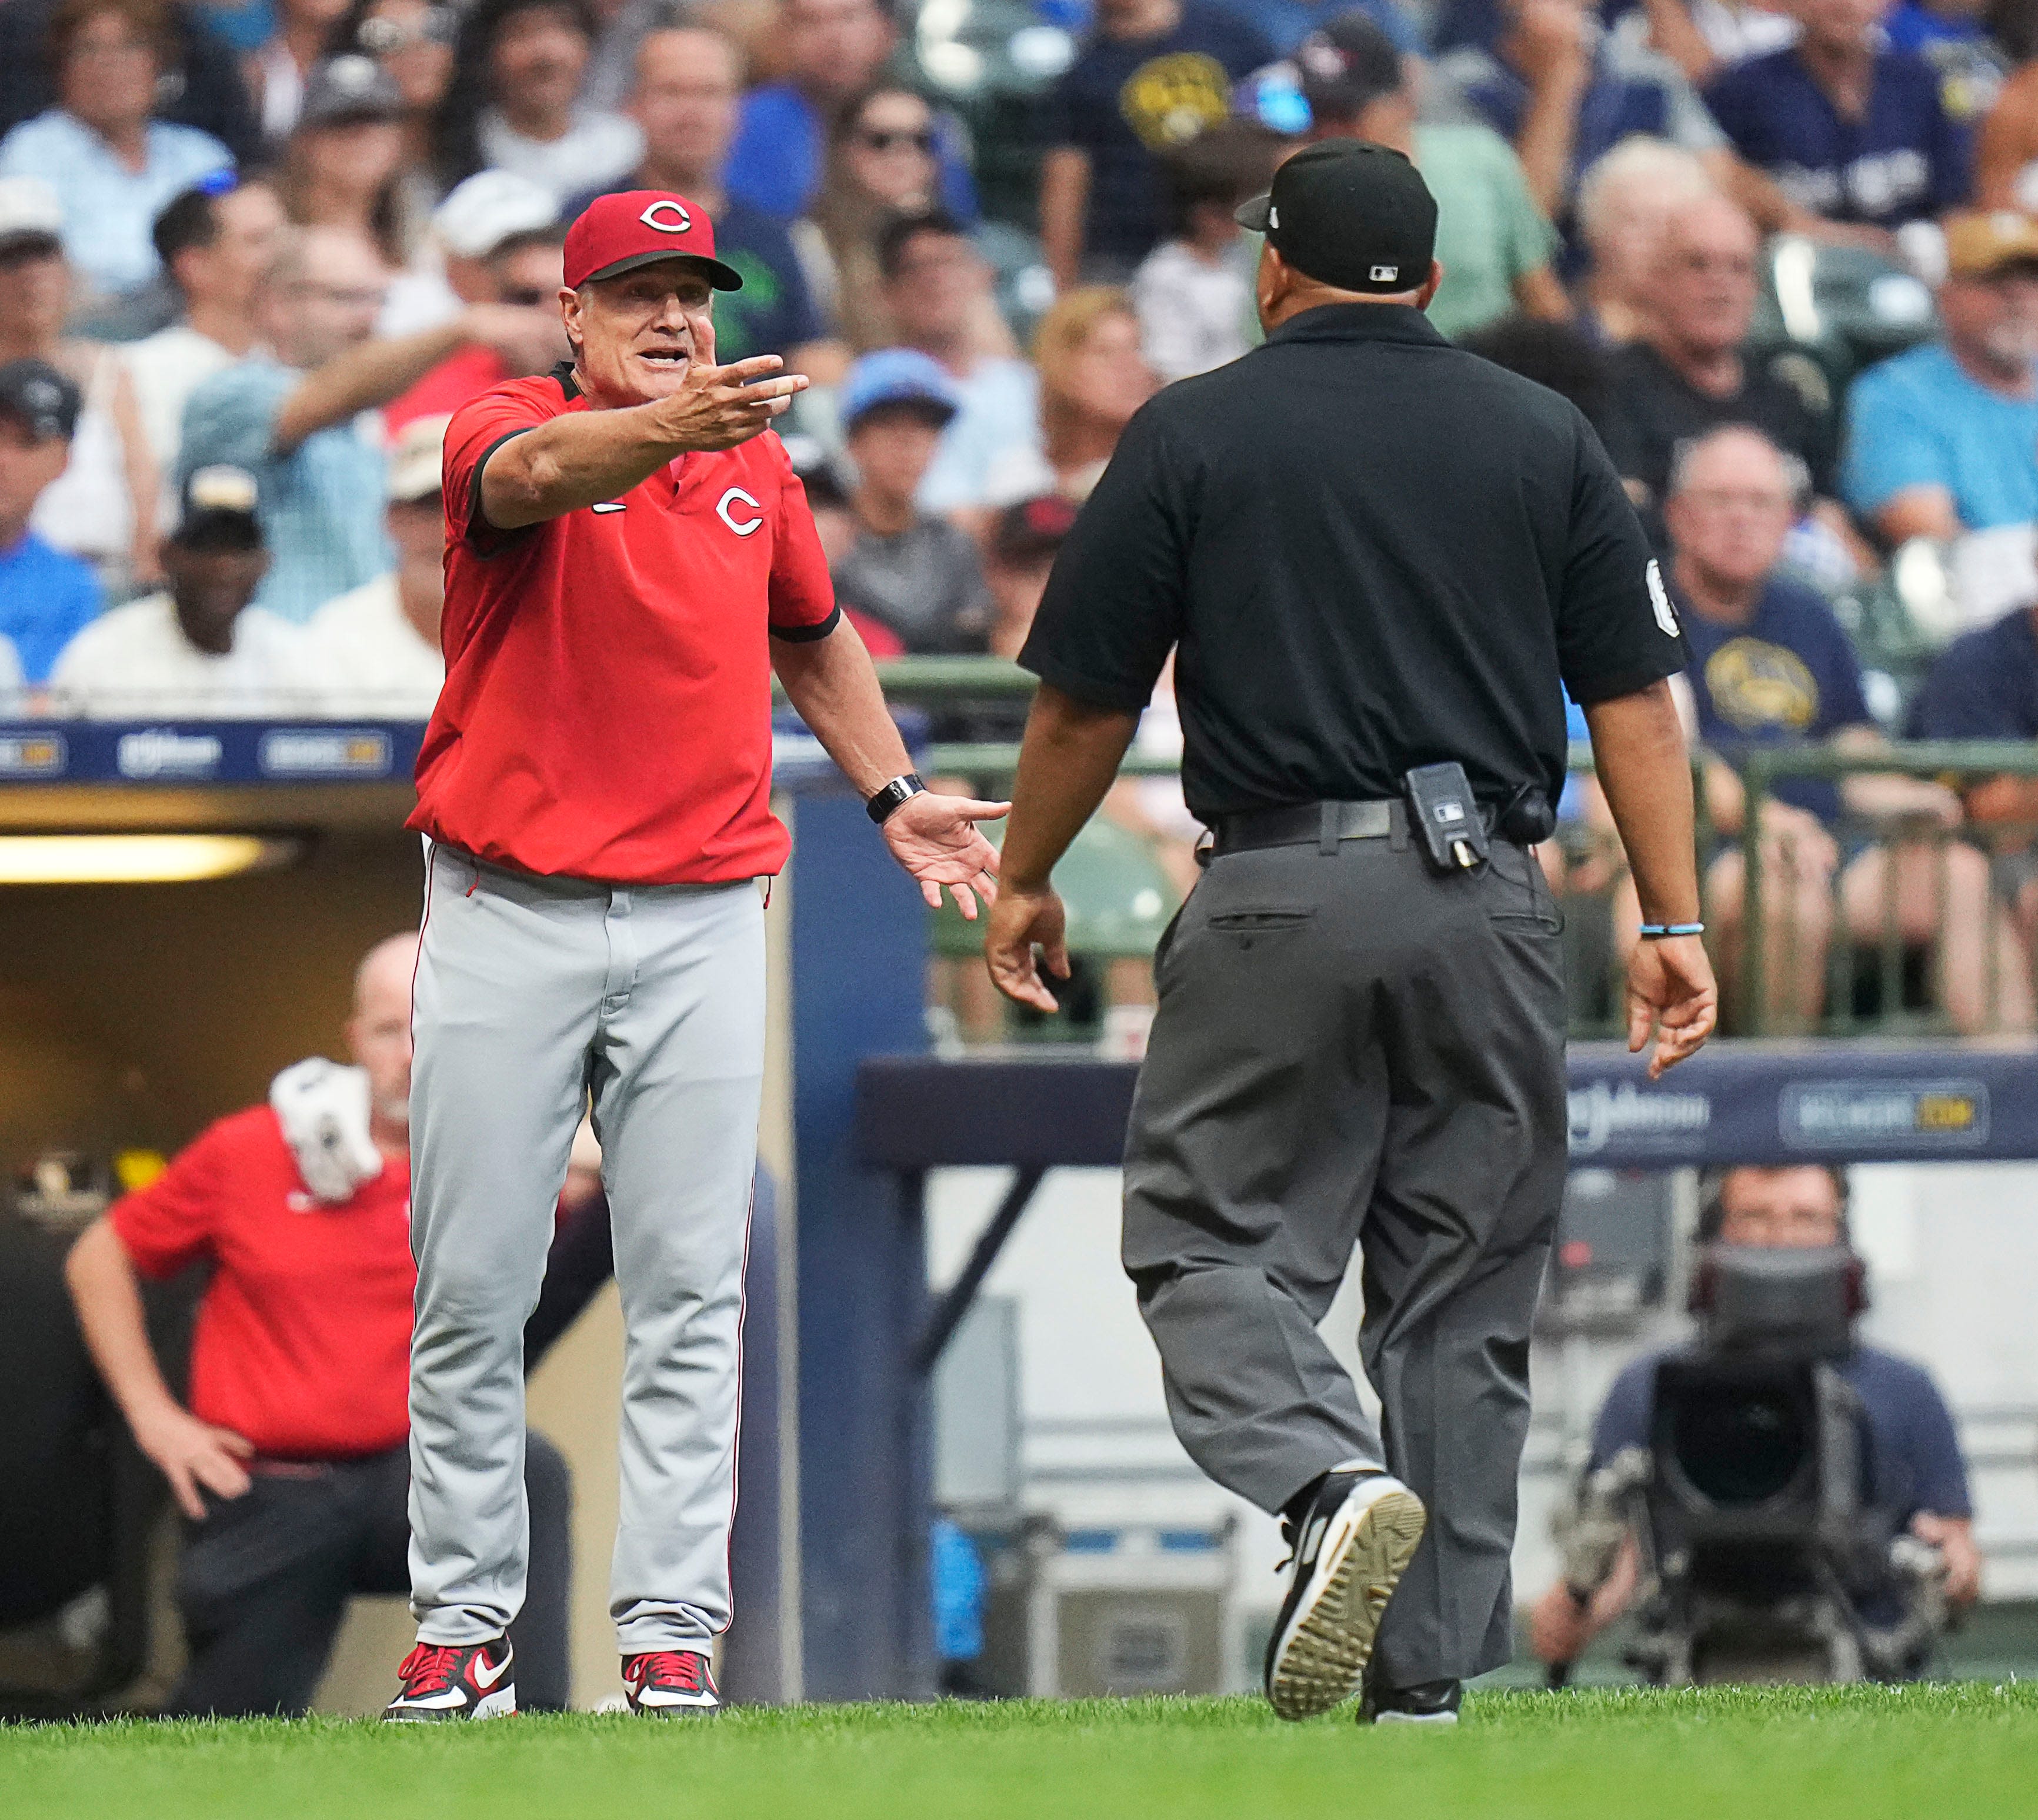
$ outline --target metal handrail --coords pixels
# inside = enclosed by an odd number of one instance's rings
[[[1819,745],[1771,748],[1749,747],[1725,760],[1747,782],[1767,782],[1784,776],[1834,778],[1850,774],[1901,774],[1927,777],[1977,773],[2038,775],[2038,743],[2002,741],[1894,743],[1869,751],[1843,751]]]
[[[888,699],[915,702],[983,698],[989,696],[1028,697],[1037,688],[1037,679],[1011,660],[994,656],[909,656],[879,660],[875,666]]]
[[[1745,748],[1723,759],[1741,778],[1745,795],[1739,844],[1743,859],[1742,919],[1746,934],[1740,958],[1741,992],[1752,1034],[1763,1034],[1767,1024],[1767,937],[1762,857],[1761,806],[1778,781],[1792,778],[1842,779],[1848,776],[1900,774],[1942,780],[1975,774],[2038,776],[2038,744],[2002,741],[1896,743],[1870,750],[1842,750],[1829,745]],[[1886,936],[1882,944],[1882,990],[1886,999],[1900,996],[1903,955],[1900,945]],[[1996,943],[1983,938],[1990,996],[1999,983]],[[1893,926],[1896,880],[1892,868],[1886,887],[1885,922]],[[1945,915],[1944,868],[1941,869],[1935,919],[1942,924]]]
[[[1761,804],[1781,780],[1794,778],[1838,779],[1856,775],[1896,774],[1948,781],[1984,775],[2038,776],[2038,742],[1900,742],[1872,750],[1844,750],[1829,745],[1739,748],[1729,754],[1710,754],[1739,776],[1744,791],[1744,820],[1735,838],[1744,858],[1743,926],[1746,932],[1738,977],[1751,1028],[1759,1034],[1768,1022]],[[1025,700],[1038,687],[1033,676],[1007,660],[986,656],[910,656],[883,661],[877,667],[887,696],[895,702],[934,708],[968,702]],[[1018,745],[939,742],[926,754],[925,766],[931,772],[1001,785],[1017,773]],[[1131,777],[1167,776],[1179,770],[1179,761],[1169,755],[1128,751],[1119,769]],[[1588,775],[1594,768],[1590,744],[1576,741],[1567,750],[1567,767],[1573,774]],[[1885,940],[1883,967],[1885,995],[1892,990],[1903,967],[1900,948]],[[1996,957],[1992,941],[1987,950],[1993,982]],[[1892,832],[1902,832],[1900,819],[1886,824]]]

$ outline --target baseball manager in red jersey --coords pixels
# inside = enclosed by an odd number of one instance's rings
[[[414,998],[412,1243],[419,1268],[411,1364],[411,1604],[420,1627],[390,1717],[443,1720],[514,1710],[513,1670],[504,1633],[523,1599],[526,1548],[521,1331],[535,1303],[574,1129],[589,1095],[602,1146],[626,1329],[619,1519],[611,1591],[627,1695],[641,1713],[714,1712],[708,1651],[730,1620],[728,1542],[734,1501],[741,1296],[764,1046],[763,910],[755,882],[782,867],[790,839],[769,809],[771,675],[869,805],[893,853],[933,903],[948,887],[967,915],[994,892],[995,853],[975,824],[1005,807],[926,793],[913,774],[866,650],[838,609],[803,490],[770,422],[807,384],[770,356],[716,366],[710,303],[741,279],[717,259],[706,214],[677,195],[635,191],[597,199],[568,233],[561,313],[574,358],[552,376],[503,384],[455,415],[445,439],[447,679],[420,754],[415,827],[429,838],[425,914]]]

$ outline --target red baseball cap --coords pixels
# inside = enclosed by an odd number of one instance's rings
[[[713,225],[704,210],[672,192],[640,190],[611,193],[594,200],[568,229],[564,244],[564,283],[570,289],[661,261],[681,259],[698,268],[716,290],[733,291],[742,289],[742,278],[733,267],[715,258]]]

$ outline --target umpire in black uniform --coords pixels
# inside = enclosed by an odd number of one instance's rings
[[[1555,395],[1447,344],[1422,314],[1437,286],[1434,199],[1408,161],[1381,146],[1341,141],[1300,152],[1240,218],[1267,233],[1256,285],[1266,345],[1229,366],[1165,389],[1135,418],[1060,555],[1021,661],[1042,679],[1026,732],[986,955],[1006,994],[1047,1010],[1067,962],[1051,869],[1103,796],[1172,649],[1190,808],[1215,831],[1210,864],[1156,955],[1159,1006],[1133,1112],[1125,1164],[1124,1261],[1161,1354],[1176,1432],[1212,1478],[1287,1521],[1297,1559],[1266,1667],[1268,1697],[1285,1717],[1322,1712],[1365,1685],[1363,1718],[1453,1720],[1463,1681],[1508,1659],[1517,1472],[1528,1419],[1528,1331],[1566,1171],[1565,1005],[1556,910],[1531,849],[1549,833],[1567,751],[1560,681],[1587,711],[1598,767],[1648,918],[1627,982],[1631,1048],[1657,1035],[1654,1073],[1697,1049],[1714,1024],[1716,992],[1699,940],[1689,767],[1666,682],[1687,656],[1676,617],[1615,471],[1582,417]],[[1357,1243],[1364,1254],[1363,1360],[1385,1407],[1384,1443],[1317,1331]]]

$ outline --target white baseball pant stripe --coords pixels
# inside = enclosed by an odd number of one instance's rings
[[[702,1644],[729,1623],[729,1534],[734,1511],[742,1285],[763,1071],[765,969],[763,908],[752,884],[625,887],[508,872],[441,846],[428,852],[425,917],[414,997],[411,1237],[419,1271],[411,1364],[411,1602],[422,1641],[464,1646],[501,1634],[522,1605],[527,1563],[522,1330],[538,1298],[573,1136],[590,1092],[613,1228],[616,1270],[626,1323],[619,1524],[610,1602],[623,1653]]]

